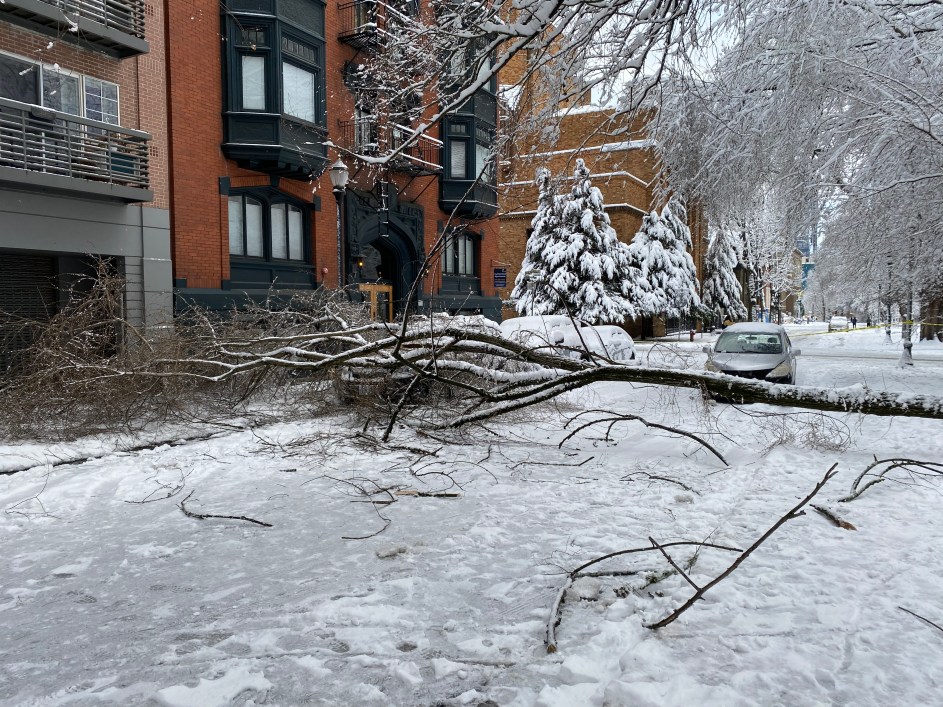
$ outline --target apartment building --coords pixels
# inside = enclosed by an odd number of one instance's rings
[[[489,152],[498,122],[494,88],[482,91],[441,124],[382,168],[352,155],[378,156],[398,147],[416,121],[431,114],[435,106],[393,113],[381,108],[383,86],[365,85],[354,69],[367,57],[389,50],[386,25],[391,13],[430,12],[426,2],[359,0],[338,3],[315,0],[192,0],[169,5],[167,38],[170,96],[171,191],[175,304],[178,312],[195,305],[219,310],[297,289],[345,288],[352,299],[369,301],[375,317],[389,320],[404,310],[410,285],[419,277],[423,285],[412,311],[484,312],[498,319],[500,306],[490,274],[497,257],[497,203],[493,168],[488,179],[476,181],[476,168]],[[448,239],[441,259],[423,270],[423,263],[442,234]]]
[[[168,180],[164,80],[164,33],[163,2],[154,0],[6,0],[0,4],[0,309],[6,329],[0,364],[7,365],[9,352],[28,342],[11,334],[18,320],[43,320],[66,306],[70,293],[94,269],[96,260],[104,259],[126,278],[125,314],[134,324],[164,324],[172,315]]]
[[[548,140],[540,133],[520,133],[517,139],[508,142],[501,166],[500,202],[500,260],[508,272],[499,296],[506,298],[510,295],[523,259],[532,219],[536,212],[538,192],[533,180],[537,167],[547,167],[558,180],[562,191],[571,188],[576,159],[583,159],[590,172],[591,183],[602,191],[606,212],[620,240],[629,244],[640,229],[644,215],[663,206],[656,193],[657,157],[646,132],[646,115],[630,117],[608,108],[594,106],[584,99],[583,104],[557,105],[559,125],[554,137]],[[508,82],[520,86],[517,114],[523,115],[538,110],[556,98],[545,93],[537,77],[528,75],[527,56],[521,55],[513,60],[505,74]],[[689,205],[688,212],[693,244],[691,253],[698,276],[702,278],[707,245],[706,224],[697,205]],[[666,327],[677,327],[679,323],[657,319],[646,318],[625,323],[625,328],[635,337],[664,335]],[[505,308],[504,316],[516,316],[514,308]]]

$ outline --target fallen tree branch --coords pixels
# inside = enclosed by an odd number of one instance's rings
[[[630,554],[663,551],[664,547],[687,546],[696,546],[700,548],[709,548],[742,553],[741,549],[712,543],[692,541],[674,541],[651,547],[641,547],[612,552],[584,563],[569,573],[551,608],[547,625],[545,641],[548,653],[554,653],[557,649],[555,630],[560,623],[562,619],[559,615],[560,606],[564,603],[564,596],[566,591],[577,577],[584,576],[584,569],[614,557]],[[637,574],[637,571],[616,571],[604,574],[614,576],[623,576]],[[586,573],[586,576],[603,576],[603,573]]]
[[[265,527],[274,527],[269,523],[261,521],[245,516],[222,515],[216,514],[203,514],[195,513],[187,509],[185,505],[195,491],[191,491],[186,498],[182,499],[178,506],[185,515],[192,518],[201,520],[213,518],[220,519],[224,519],[239,520],[259,525]]]
[[[811,504],[810,507],[824,517],[834,525],[837,527],[848,530],[858,530],[854,525],[838,516],[830,510],[820,505]]]
[[[911,615],[935,628],[943,632],[943,627],[916,613],[910,610],[900,606],[897,607],[897,608]]]
[[[887,480],[887,474],[891,471],[897,469],[905,469],[913,476],[943,476],[943,463],[917,460],[906,458],[891,458],[879,460],[875,458],[874,462],[868,465],[859,475],[852,484],[850,493],[838,502],[849,502],[859,497],[868,489]],[[871,472],[881,466],[886,465],[884,469],[875,473]]]
[[[730,465],[721,454],[709,443],[694,434],[669,425],[651,422],[637,415],[631,414],[619,414],[603,418],[598,418],[581,424],[562,439],[557,447],[561,447],[566,442],[582,430],[597,424],[610,423],[610,428],[613,423],[624,421],[633,421],[642,423],[647,428],[658,429],[689,438],[705,448],[721,461],[726,466]],[[599,413],[605,411],[589,410],[580,413],[565,424],[564,428],[583,415],[591,413]]]
[[[673,622],[683,613],[697,602],[710,589],[715,586],[739,567],[749,556],[784,524],[789,520],[798,517],[802,508],[815,496],[836,473],[837,463],[834,463],[810,493],[772,525],[763,535],[748,548],[722,573],[702,587],[687,601],[663,619],[653,624],[645,624],[646,628],[655,629],[663,628]]]

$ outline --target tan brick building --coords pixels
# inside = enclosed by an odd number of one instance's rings
[[[401,312],[409,286],[420,275],[424,259],[449,223],[444,259],[425,272],[417,310],[484,311],[497,319],[500,306],[486,268],[498,258],[495,186],[474,185],[473,170],[481,143],[493,138],[497,120],[495,90],[482,92],[386,169],[377,170],[351,159],[343,148],[360,154],[385,151],[403,134],[388,117],[378,115],[372,102],[356,91],[351,70],[372,53],[384,51],[385,4],[364,0],[336,3],[307,0],[194,0],[170,4],[168,19],[172,177],[171,184],[174,281],[178,311],[190,303],[222,308],[249,298],[263,298],[272,290],[342,286],[375,303],[377,317]],[[342,156],[350,179],[336,203],[328,168]],[[417,11],[426,4],[403,3],[403,10]]]
[[[537,167],[548,167],[564,191],[571,186],[576,159],[581,158],[589,169],[592,183],[602,191],[607,214],[620,240],[629,244],[641,226],[642,218],[653,209],[661,210],[662,204],[655,194],[657,165],[655,153],[645,133],[643,120],[631,121],[623,116],[615,116],[613,111],[585,105],[562,107],[556,138],[551,141],[543,140],[532,132],[518,132],[508,141],[501,168],[500,199],[500,266],[506,269],[506,286],[498,292],[504,301],[510,296],[523,259],[532,218],[535,214],[538,194],[533,180]],[[699,279],[702,275],[706,241],[706,227],[697,208],[688,208],[694,248],[692,254]],[[522,72],[523,61],[517,61],[503,77],[523,84],[520,101],[529,103],[517,106],[517,112],[525,113],[541,100],[531,94],[532,79],[524,79]],[[635,336],[664,334],[665,322],[657,319],[626,323],[626,328]],[[504,307],[504,317],[517,316],[513,308]]]
[[[106,258],[127,278],[126,315],[136,323],[159,324],[171,316],[171,278],[169,242],[169,210],[163,4],[161,0],[86,3],[31,0],[5,0],[0,6],[0,306],[3,313],[34,319],[45,319],[64,305],[70,288],[91,272],[96,258]],[[7,341],[0,351],[15,349],[18,343]]]

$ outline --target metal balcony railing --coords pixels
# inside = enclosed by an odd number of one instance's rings
[[[403,145],[413,133],[411,128],[396,124],[381,124],[374,116],[339,122],[343,143],[347,148],[356,153],[377,156],[391,153]],[[440,157],[442,141],[422,134],[418,140],[401,151],[389,164],[393,170],[419,173],[436,173],[441,171]]]
[[[74,21],[78,18],[84,18],[98,23],[111,29],[143,39],[145,30],[145,0],[39,0],[45,4],[59,8],[66,15],[66,19]]]
[[[419,12],[419,0],[391,0],[384,2],[377,0],[354,0],[350,2],[339,3],[338,7],[340,28],[338,36],[340,40],[358,48],[364,48],[380,44],[385,38],[390,21],[407,22],[410,17],[415,17]]]
[[[340,28],[338,38],[343,41],[357,48],[363,48],[378,45],[386,30],[388,15],[388,9],[387,5],[376,0],[356,0],[352,2],[340,3],[338,7]]]
[[[116,126],[11,100],[0,98],[0,167],[14,168],[147,190],[149,183],[148,143],[150,136],[145,133]]]

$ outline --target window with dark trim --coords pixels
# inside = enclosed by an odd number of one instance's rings
[[[326,124],[324,98],[324,40],[314,32],[323,31],[323,4],[316,0],[298,0],[295,5],[303,5],[322,21],[301,25],[293,17],[272,16],[229,13],[226,20],[229,47],[228,58],[230,81],[229,110],[251,112],[280,113],[289,119],[322,126]],[[300,9],[286,6],[289,11]]]
[[[495,135],[494,130],[471,117],[458,119],[452,117],[446,120],[445,134],[446,156],[446,179],[471,181],[480,179],[481,183],[493,185],[496,183],[495,162],[493,151]]]
[[[446,241],[443,268],[446,274],[454,275],[475,276],[478,274],[475,239],[465,232],[451,234]]]
[[[306,261],[306,225],[309,214],[307,209],[280,199],[269,199],[262,195],[250,194],[239,194],[228,196],[229,250],[231,257],[255,258],[272,261]]]

